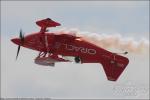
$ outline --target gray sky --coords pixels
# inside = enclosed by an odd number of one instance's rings
[[[55,1],[24,1],[20,2],[16,1],[1,1],[1,50],[2,86],[2,97],[39,97],[62,98],[149,98],[149,55],[149,51],[142,54],[129,53],[127,56],[131,62],[129,64],[117,82],[111,82],[107,80],[101,64],[85,64],[61,63],[57,63],[55,68],[50,67],[46,67],[34,64],[34,58],[37,56],[38,52],[26,49],[27,48],[21,48],[19,59],[15,61],[17,46],[10,42],[10,39],[18,35],[21,27],[25,33],[28,34],[32,32],[39,31],[39,27],[35,25],[35,21],[41,19],[49,17],[56,21],[60,22],[62,26],[57,28],[51,29],[52,31],[59,30],[63,28],[67,28],[69,29],[73,28],[77,29],[81,31],[86,31],[91,33],[104,34],[111,35],[115,33],[120,34],[124,38],[132,38],[137,42],[143,39],[149,42],[149,6],[148,2],[144,1],[137,2],[135,1],[109,1],[105,2],[101,1],[88,2],[80,1],[73,1],[69,2],[67,1],[60,2],[62,1],[53,2]]]

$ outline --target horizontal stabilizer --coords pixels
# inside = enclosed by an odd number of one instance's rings
[[[52,20],[53,19],[47,18],[46,19],[40,20],[36,22],[37,25],[41,27],[54,27],[62,25],[61,24]]]

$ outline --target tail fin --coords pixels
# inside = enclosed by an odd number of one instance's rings
[[[116,55],[115,54],[114,59],[103,59],[103,60],[102,64],[106,75],[108,80],[112,81],[116,81],[124,70],[128,64],[129,62],[128,58],[118,55]]]

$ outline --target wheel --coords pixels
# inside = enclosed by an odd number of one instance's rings
[[[79,56],[76,56],[78,57],[74,57],[76,58],[74,59],[76,63],[80,63],[81,60]]]

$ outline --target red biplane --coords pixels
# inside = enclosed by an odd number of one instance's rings
[[[129,62],[128,58],[122,56],[117,54],[118,53],[113,53],[104,49],[89,42],[83,39],[81,38],[83,37],[78,37],[72,34],[67,34],[61,33],[63,34],[49,33],[47,32],[47,28],[49,27],[53,27],[60,26],[60,24],[59,23],[54,21],[49,18],[41,20],[40,20],[36,22],[37,25],[41,27],[40,31],[41,32],[33,33],[24,37],[21,30],[20,29],[20,34],[19,38],[15,38],[11,40],[14,43],[18,45],[18,49],[16,59],[17,59],[20,49],[21,46],[27,48],[34,50],[39,51],[39,55],[35,58],[35,63],[40,65],[49,66],[54,66],[56,62],[72,62],[72,61],[76,63],[101,63],[103,67],[106,74],[108,80],[112,81],[116,81],[124,70],[128,64]],[[129,52],[125,52],[122,54],[126,54]]]

